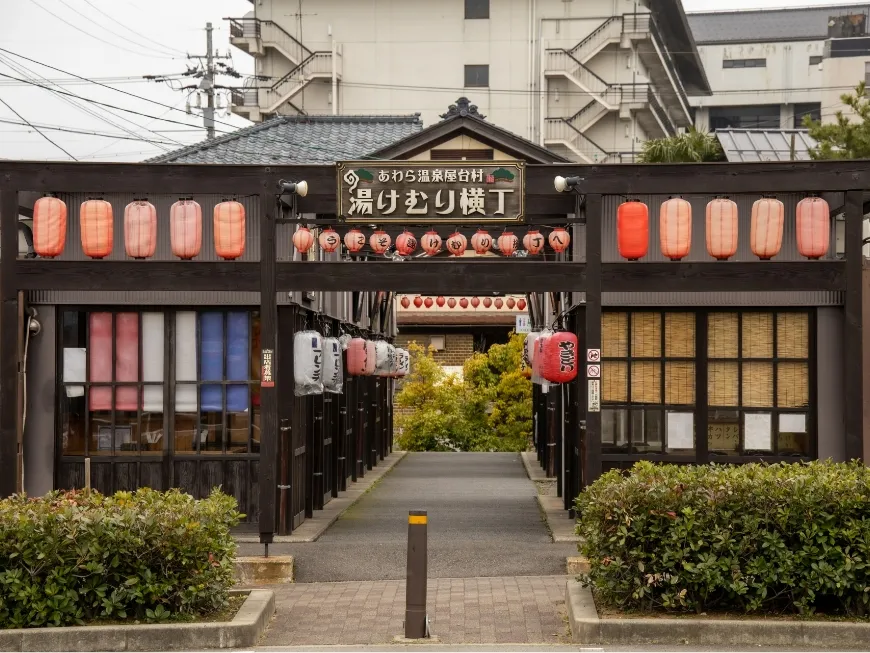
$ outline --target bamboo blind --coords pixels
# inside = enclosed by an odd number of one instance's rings
[[[809,386],[808,363],[785,362],[777,364],[777,407],[805,407],[809,405]]]
[[[738,340],[738,327],[739,315],[735,313],[711,313],[708,317],[708,357],[713,358],[735,358],[739,357]]]
[[[695,313],[665,313],[665,353],[667,357],[684,358],[695,358]]]
[[[636,312],[631,315],[631,357],[636,358],[653,358],[662,357],[661,344],[662,326],[660,313]]]
[[[627,403],[627,362],[621,361],[603,361],[601,365],[602,383],[602,401],[614,403]]]
[[[632,361],[631,370],[631,403],[662,404],[661,390],[661,363],[657,361]]]
[[[708,365],[708,405],[727,407],[739,405],[738,370],[738,363],[726,361],[711,361]]]
[[[773,313],[764,313],[748,312],[742,314],[742,358],[773,358]]]
[[[809,332],[809,317],[807,313],[797,312],[777,313],[777,357],[782,358],[808,358]]]
[[[747,407],[773,407],[773,362],[743,362],[742,392],[742,406]]]
[[[615,357],[620,358],[628,356],[628,320],[627,313],[606,312],[602,314],[602,357]]]
[[[665,363],[665,404],[672,405],[693,405],[695,401],[695,366],[693,362],[681,361],[671,361]]]

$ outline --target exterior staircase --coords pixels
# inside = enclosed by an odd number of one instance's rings
[[[585,162],[592,164],[598,164],[611,162],[612,156],[581,131],[575,127],[565,118],[546,118],[546,136],[544,140],[544,146],[561,145]]]
[[[329,51],[317,51],[312,53],[266,90],[266,100],[263,111],[267,114],[275,113],[281,106],[289,101],[313,81],[319,79],[332,79],[334,65],[336,77],[341,78],[341,55],[337,53],[333,62],[333,53]]]
[[[618,98],[613,92],[616,86],[609,84],[587,67],[567,50],[561,49],[546,49],[546,67],[544,73],[547,77],[560,76],[566,78],[597,101],[610,111],[618,109]]]
[[[568,51],[576,60],[583,64],[587,63],[593,57],[608,45],[619,42],[622,37],[622,16],[612,16],[605,21],[573,48]]]

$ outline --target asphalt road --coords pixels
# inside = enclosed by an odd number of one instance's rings
[[[537,503],[535,486],[527,477],[519,455],[508,453],[410,453],[370,492],[346,512],[317,542],[301,544],[273,544],[269,549],[276,554],[290,554],[296,557],[297,582],[314,582],[403,579],[406,573],[407,521],[408,510],[428,510],[429,575],[438,578],[457,578],[511,576],[537,576],[565,574],[565,556],[577,555],[574,543],[552,543]],[[260,545],[240,545],[240,555],[260,554]]]

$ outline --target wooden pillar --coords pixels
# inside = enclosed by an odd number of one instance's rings
[[[863,449],[863,354],[862,331],[863,207],[863,190],[852,190],[845,193],[845,232],[846,286],[844,308],[844,380],[845,402],[845,451],[846,459],[865,459],[865,453]]]
[[[261,436],[259,474],[259,512],[258,523],[261,543],[267,544],[271,542],[275,531],[276,499],[277,488],[276,473],[278,426],[278,404],[276,368],[277,299],[275,274],[276,270],[276,227],[274,211],[275,197],[263,192],[260,197],[260,280],[261,363],[272,371],[272,379],[261,379]],[[292,378],[280,379],[292,392]]]
[[[601,315],[602,311],[601,298],[602,228],[603,211],[602,196],[598,194],[586,195],[586,280],[585,323],[585,349],[601,349]],[[589,485],[602,474],[601,447],[601,417],[600,406],[595,410],[591,410],[588,401],[589,382],[588,378],[584,384],[587,395],[586,410],[586,453],[583,480],[584,485]],[[581,373],[586,377],[586,351],[581,351],[582,361]]]
[[[14,273],[18,249],[18,191],[1,191],[0,196],[0,498],[10,496],[16,492],[16,485],[18,452],[17,431],[19,402],[18,355],[18,302]]]
[[[705,464],[709,462],[708,439],[708,425],[709,421],[708,400],[708,312],[699,310],[696,314],[695,373],[695,396],[696,408],[695,413],[696,463]]]

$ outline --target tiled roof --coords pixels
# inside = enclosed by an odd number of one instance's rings
[[[149,163],[227,164],[317,164],[360,158],[421,130],[422,124],[419,114],[399,116],[283,116],[215,138],[149,159]]]
[[[856,14],[870,14],[870,4],[853,4],[764,10],[708,12],[692,13],[686,15],[695,40],[699,44],[738,42],[761,42],[799,40],[823,40],[827,38],[829,17]]]
[[[716,130],[715,133],[729,162],[786,161],[791,160],[791,140],[794,135],[794,161],[805,161],[810,160],[809,149],[816,146],[816,141],[809,137],[807,130],[753,129],[737,129],[732,128]]]

